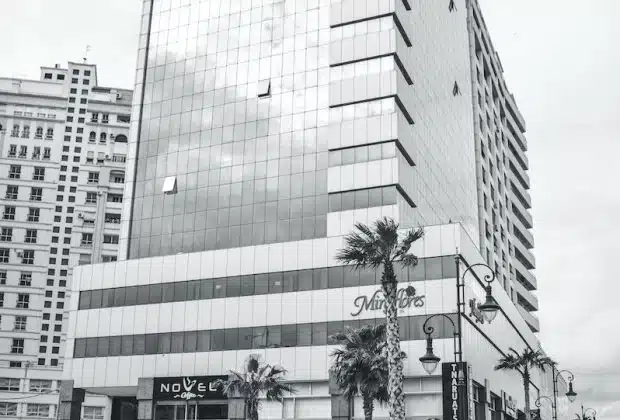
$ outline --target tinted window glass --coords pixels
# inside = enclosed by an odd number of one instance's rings
[[[313,275],[313,289],[317,290],[328,289],[328,268],[322,268],[314,270]]]
[[[339,288],[343,287],[343,275],[344,277],[343,267],[330,267],[329,270],[329,288]]]
[[[156,354],[158,350],[157,341],[158,343],[158,335],[156,334],[147,334],[145,337],[145,354]]]
[[[172,302],[174,299],[174,283],[163,283],[162,286],[162,301],[163,303]]]
[[[201,281],[199,280],[196,280],[188,282],[187,297],[188,300],[198,300],[200,297],[200,285]]]
[[[101,308],[102,301],[102,297],[103,293],[102,290],[92,290],[91,293],[91,299],[90,308],[93,309]]]
[[[226,296],[229,297],[237,297],[241,295],[241,282],[240,277],[232,277],[228,278],[226,286]]]
[[[171,334],[169,333],[163,333],[158,335],[158,353],[161,354],[170,353],[171,343]]]
[[[297,290],[301,291],[312,290],[313,286],[313,271],[311,270],[303,270],[298,272],[298,286]]]
[[[271,293],[281,293],[282,291],[282,280],[283,276],[282,273],[270,273],[268,277],[269,277],[269,288],[268,292]]]
[[[102,357],[107,357],[109,354],[109,341],[110,343],[109,337],[101,337],[98,339],[97,348],[97,356]]]
[[[431,258],[427,258],[424,260],[425,264],[426,275],[426,279],[438,279],[442,278],[442,264],[441,257],[435,257]]]
[[[90,307],[91,295],[90,291],[84,291],[80,293],[78,308],[79,310],[83,310],[91,308]]]
[[[281,347],[295,347],[297,344],[297,325],[283,325],[281,328]]]
[[[109,350],[109,355],[112,356],[119,356],[121,353],[121,337],[119,336],[112,336],[114,337],[110,337]]]
[[[184,346],[183,351],[186,352],[195,352],[197,348],[197,332],[187,331],[186,333],[185,331],[184,342]]]
[[[150,303],[160,303],[162,302],[163,292],[163,288],[162,284],[154,284],[150,285],[150,298],[149,296]]]
[[[222,298],[226,297],[226,280],[224,279],[214,279],[214,286],[213,297],[216,298]]]
[[[206,352],[210,350],[210,331],[201,331],[198,333],[197,350],[197,351],[202,352]]]
[[[213,280],[211,279],[203,279],[205,280],[201,280],[200,291],[200,295],[201,299],[209,299],[213,298]]]
[[[215,330],[211,331],[211,350],[213,351],[224,350],[225,348],[225,337],[224,330]]]
[[[185,301],[187,298],[187,282],[178,282],[174,283],[174,301],[178,302],[181,301]]]
[[[134,336],[122,336],[121,339],[121,355],[131,355],[133,350],[133,340]]]
[[[266,347],[267,339],[267,331],[266,327],[254,327],[252,333],[252,347],[255,348],[264,348]]]
[[[312,325],[312,345],[323,345],[327,344],[327,323],[316,323]]]
[[[181,353],[183,352],[184,344],[184,337],[185,333],[183,332],[173,332],[171,335],[171,353]]]
[[[452,256],[446,256],[442,257],[442,278],[449,278],[456,277],[456,267],[455,258]]]
[[[255,294],[259,295],[260,294],[267,294],[269,290],[269,276],[266,274],[258,274],[256,275],[255,276]]]
[[[249,296],[254,294],[254,276],[252,275],[248,275],[246,276],[242,276],[240,282],[241,280],[241,296]]]
[[[123,306],[125,302],[125,288],[116,288],[114,291],[114,306]]]
[[[98,347],[97,346],[98,342],[97,338],[87,338],[86,341],[86,357],[95,357],[97,354]]]
[[[267,347],[273,348],[280,347],[281,345],[281,327],[279,326],[271,326],[267,327]]]
[[[359,269],[360,279],[360,284],[361,286],[368,285],[372,285],[376,284],[375,271],[372,269],[361,269],[360,271]]]
[[[102,304],[103,307],[113,307],[114,305],[115,293],[115,289],[108,289],[103,291],[103,295]]]
[[[150,289],[151,289],[150,285],[141,285],[143,286],[138,286],[137,293],[137,304],[147,304],[149,303],[150,293]]]
[[[228,329],[230,330],[225,330],[224,337],[224,350],[232,350],[237,348],[238,344],[238,330],[236,329]]]
[[[250,326],[250,328],[241,328],[237,331],[239,331],[238,336],[238,348],[243,350],[246,349],[251,349],[252,347],[253,334],[253,330]]]
[[[137,301],[137,286],[126,287],[125,304],[126,305],[131,306],[136,305]]]
[[[292,292],[297,291],[298,277],[298,271],[290,271],[283,273],[282,281],[282,292],[286,293],[287,292]]]
[[[344,280],[343,283],[344,287],[355,287],[359,286],[360,282],[359,276],[359,270],[353,269],[349,267],[343,267]]]
[[[146,350],[145,335],[136,335],[134,336],[133,345],[133,354],[137,355],[141,355],[145,354]]]

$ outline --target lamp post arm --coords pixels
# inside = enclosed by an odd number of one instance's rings
[[[486,274],[483,276],[483,280],[487,283],[489,284],[493,282],[496,278],[496,274],[492,268],[488,265],[483,263],[477,263],[471,265],[464,270],[462,274],[462,279],[464,280],[465,275],[471,270],[475,267],[481,266],[487,268],[490,272],[490,274]]]

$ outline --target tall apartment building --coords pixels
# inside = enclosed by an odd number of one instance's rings
[[[77,267],[74,276],[65,369],[67,397],[62,402],[65,420],[84,390],[107,396],[111,409],[106,419],[195,419],[244,417],[238,400],[226,400],[207,384],[241,366],[249,353],[259,353],[267,362],[284,365],[300,393],[284,401],[283,408],[267,404],[263,414],[271,418],[347,418],[349,407],[328,383],[332,334],[343,329],[381,321],[379,282],[381,278],[373,271],[352,272],[333,257],[356,222],[371,223],[383,216],[396,218],[403,227],[426,226],[426,234],[413,251],[421,257],[417,268],[397,272],[401,281],[416,288],[419,305],[404,305],[400,311],[405,367],[408,419],[455,418],[452,411],[441,413],[442,377],[425,374],[416,357],[425,354],[423,324],[429,315],[461,313],[463,356],[472,369],[468,370],[469,413],[457,418],[517,418],[523,409],[523,389],[517,378],[492,369],[495,361],[511,347],[537,349],[534,288],[526,186],[524,124],[505,83],[476,1],[338,0],[291,1],[193,0],[173,4],[162,0],[144,0],[120,242],[122,261]],[[498,276],[492,294],[503,309],[491,325],[483,324],[475,304],[484,297],[482,262],[486,261]],[[448,321],[435,326],[436,351],[444,361],[451,360],[453,331]],[[542,373],[532,378],[532,396],[549,393],[550,379]],[[465,272],[463,297],[471,310],[456,306],[455,279]],[[361,402],[355,401],[354,416],[360,417]],[[203,394],[191,391],[196,384]]]
[[[67,321],[67,301],[69,297],[72,268],[76,265],[117,259],[129,119],[132,91],[97,87],[96,66],[88,64],[69,63],[68,68],[42,67],[40,80],[0,78],[0,196],[2,200],[2,214],[0,221],[0,414],[13,418],[40,417],[54,417],[58,399],[58,380],[62,369]],[[105,407],[86,407],[86,414],[101,412]]]

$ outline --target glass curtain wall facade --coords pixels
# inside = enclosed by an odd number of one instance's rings
[[[129,182],[132,206],[126,212],[121,244],[130,259],[309,239],[343,234],[339,214],[360,209],[391,207],[377,216],[393,216],[406,226],[438,224],[461,221],[474,239],[478,240],[475,170],[468,39],[462,36],[467,29],[465,20],[446,21],[444,7],[426,6],[415,9],[405,0],[386,0],[380,11],[374,1],[181,0],[145,0],[135,89],[143,98],[134,102]],[[449,34],[448,39],[437,39],[429,29],[438,25]],[[419,57],[433,50],[436,60],[418,64]],[[460,79],[462,94],[454,94],[455,79]]]
[[[291,7],[290,2],[266,2],[250,8],[250,2],[237,0],[216,0],[208,2],[190,1],[179,2],[153,1],[135,184],[130,254],[132,258],[314,238],[326,235],[328,150],[327,146],[329,62],[329,21],[319,7]],[[177,194],[165,195],[162,191],[163,179],[176,176]]]

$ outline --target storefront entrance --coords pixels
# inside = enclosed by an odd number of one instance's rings
[[[225,420],[228,416],[228,405],[227,401],[211,401],[207,402],[195,401],[189,402],[160,402],[156,403],[154,412],[155,412],[154,420]]]

